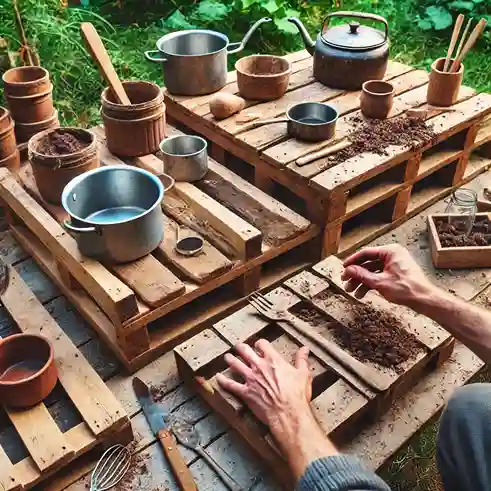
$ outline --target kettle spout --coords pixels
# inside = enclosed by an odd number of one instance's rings
[[[297,18],[293,17],[286,19],[297,27],[304,42],[306,50],[312,55],[314,54],[314,47],[315,43],[312,40],[310,36],[302,22]]]

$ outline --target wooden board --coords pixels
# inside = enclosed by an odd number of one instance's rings
[[[228,308],[260,285],[262,272],[275,258],[284,257],[290,264],[284,271],[282,264],[274,268],[274,275],[288,275],[296,262],[298,269],[308,261],[299,248],[304,245],[307,249],[319,233],[319,228],[288,207],[268,195],[213,160],[209,159],[210,172],[198,183],[179,182],[163,199],[164,240],[152,254],[133,262],[124,264],[105,264],[81,255],[73,238],[61,226],[68,217],[62,208],[47,204],[39,194],[29,164],[24,165],[19,181],[9,174],[0,175],[0,196],[6,203],[15,236],[34,256],[67,296],[75,302],[82,313],[96,328],[127,367],[133,369],[199,330],[201,323]],[[139,165],[161,172],[162,161],[153,155],[123,162],[107,150],[103,128],[97,127],[92,130],[99,140],[102,165]],[[205,240],[203,251],[195,257],[183,257],[175,251],[176,232],[179,226],[181,236],[196,234]],[[227,292],[218,293],[209,312],[203,312],[204,298],[228,284]],[[120,299],[125,292],[135,307],[130,315],[121,313]],[[159,323],[160,332],[156,332],[154,322],[165,317],[169,321]],[[179,130],[171,129],[177,135]]]
[[[13,466],[0,445],[0,482],[4,489],[29,489],[92,448],[101,444],[110,439],[121,438],[125,443],[131,434],[128,430],[129,426],[129,419],[124,409],[85,358],[37,299],[15,270],[11,268],[9,284],[2,298],[3,305],[22,333],[41,334],[49,339],[53,346],[60,384],[82,419],[74,431],[78,432],[79,438],[71,438],[60,430],[44,402],[24,411],[5,408],[8,417],[27,450],[29,458]]]
[[[454,344],[453,338],[433,322],[421,319],[403,309],[390,304],[374,293],[369,293],[366,299],[374,308],[395,314],[401,321],[403,327],[415,335],[421,349],[395,369],[364,361],[363,365],[370,370],[370,379],[362,378],[354,374],[295,330],[283,323],[275,324],[257,316],[252,306],[246,306],[174,349],[180,376],[211,405],[272,468],[280,482],[288,489],[293,479],[285,470],[285,463],[263,427],[241,403],[218,387],[215,381],[216,373],[227,371],[222,357],[238,342],[252,343],[259,337],[270,339],[286,360],[292,360],[299,346],[306,344],[311,348],[313,387],[312,408],[324,431],[340,445],[346,442],[370,421],[380,417],[394,402],[428,372],[441,364],[450,357]],[[322,316],[322,322],[310,322],[311,328],[330,341],[338,343],[331,330],[334,324],[347,326],[352,320],[352,305],[362,303],[340,287],[341,262],[332,255],[315,266],[296,275],[266,295],[273,303],[294,313],[309,306],[310,310]],[[375,378],[383,380],[387,388],[384,392],[375,392],[372,387]]]

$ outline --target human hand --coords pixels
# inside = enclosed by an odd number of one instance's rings
[[[363,298],[368,291],[372,289],[377,291],[386,299],[391,302],[415,308],[419,297],[435,288],[427,278],[422,270],[406,249],[399,245],[394,244],[386,246],[366,248],[352,255],[344,261],[345,270],[340,278],[345,282],[345,291],[352,292],[358,298]]]
[[[302,414],[310,413],[309,403],[312,395],[312,382],[308,366],[308,348],[302,346],[297,353],[295,367],[288,363],[274,348],[267,340],[261,339],[255,343],[256,351],[246,344],[241,343],[236,346],[236,350],[242,360],[231,354],[226,354],[225,359],[232,371],[240,376],[244,382],[240,383],[221,374],[217,375],[217,381],[225,389],[242,399],[253,412],[261,421],[269,426],[272,432],[279,431],[287,419]]]

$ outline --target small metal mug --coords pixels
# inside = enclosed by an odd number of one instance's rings
[[[207,174],[208,168],[207,141],[200,137],[191,135],[179,135],[167,138],[160,143],[160,150],[163,157],[164,167],[164,171],[177,181],[195,182],[201,179]]]

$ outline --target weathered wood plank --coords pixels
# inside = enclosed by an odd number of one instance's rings
[[[5,453],[2,447],[0,445],[0,491],[20,491],[22,488],[21,482],[20,482],[15,469],[11,462]]]

